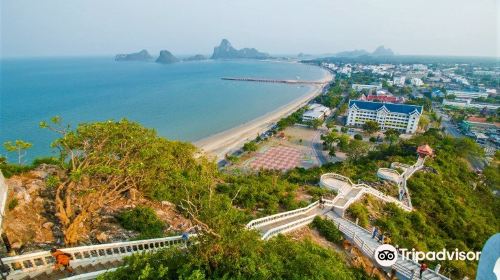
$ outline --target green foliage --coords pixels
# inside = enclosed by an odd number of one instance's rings
[[[255,233],[248,231],[240,231],[229,239],[225,239],[219,242],[211,242],[196,244],[185,250],[178,248],[173,248],[153,253],[133,256],[127,259],[125,265],[114,272],[102,275],[99,279],[155,279],[276,279],[353,279],[357,280],[372,279],[362,271],[348,267],[340,256],[332,250],[325,249],[308,241],[297,242],[282,236],[279,236],[268,241],[261,241]]]
[[[249,152],[256,151],[258,147],[257,148],[257,144],[253,141],[251,141],[246,143],[245,143],[243,147],[243,150],[247,152]]]
[[[377,140],[377,138],[376,138],[372,136],[372,137],[369,138],[369,141],[373,143],[375,143]]]
[[[303,107],[290,115],[284,118],[283,118],[277,122],[278,130],[282,130],[289,126],[291,126],[295,124],[295,123],[299,123],[301,122],[303,113],[307,110],[305,109],[307,108]]]
[[[50,175],[46,179],[46,187],[50,189],[53,189],[58,186],[61,182],[59,177]]]
[[[318,200],[322,197],[327,197],[332,195],[336,195],[336,194],[333,190],[329,190],[325,188],[323,188],[316,186],[306,186],[306,189],[305,189],[308,194],[311,195],[313,201],[317,201]]]
[[[366,121],[363,125],[362,127],[364,131],[365,131],[369,134],[372,134],[380,130],[379,124],[375,121]]]
[[[361,134],[355,134],[354,137],[355,140],[363,140],[363,138]]]
[[[348,145],[347,146],[346,151],[351,158],[351,159],[355,160],[364,155],[369,151],[369,147],[368,143],[356,139],[351,141],[350,141]]]
[[[62,166],[61,165],[62,163],[60,159],[53,157],[40,157],[42,158],[38,158],[34,159],[32,164],[33,168],[35,168],[43,164],[54,165]]]
[[[164,223],[158,218],[155,212],[152,208],[141,206],[137,206],[135,209],[127,210],[119,214],[118,219],[123,228],[136,231],[140,233],[140,236],[136,239],[145,239],[161,237],[163,236],[163,231],[165,227]]]
[[[278,173],[268,172],[260,172],[259,174],[253,175],[239,175],[227,176],[225,183],[217,186],[217,191],[233,199],[234,204],[249,211],[249,213],[260,210],[262,215],[273,214],[281,211],[292,210],[299,207],[295,197],[295,192],[298,186],[281,179],[281,177]]]
[[[10,211],[16,208],[19,203],[18,199],[17,198],[13,198],[9,201],[8,206],[8,208]]]
[[[366,228],[369,224],[369,217],[367,208],[361,203],[360,202],[356,202],[349,206],[349,207],[347,211],[354,219],[358,219],[358,223],[361,227],[365,227]]]
[[[316,216],[313,221],[311,226],[318,230],[319,233],[327,240],[331,242],[339,244],[343,239],[343,235],[342,234],[331,220],[327,219],[324,219],[319,216]]]
[[[22,140],[15,140],[14,142],[11,141],[7,141],[3,144],[6,151],[11,152],[17,152],[18,159],[18,163],[20,166],[23,162],[22,158],[23,159],[26,155],[26,151],[30,148],[32,147],[32,143],[27,142]]]

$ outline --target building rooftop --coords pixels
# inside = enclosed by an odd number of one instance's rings
[[[378,110],[385,106],[388,111],[398,113],[409,114],[416,111],[421,114],[423,110],[422,106],[402,104],[384,103],[376,102],[372,102],[357,100],[350,100],[349,103],[349,108],[355,106],[360,109],[367,110]]]

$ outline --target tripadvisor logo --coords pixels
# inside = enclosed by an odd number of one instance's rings
[[[449,251],[445,249],[438,251],[432,251],[426,252],[418,251],[414,249],[410,250],[404,248],[400,248],[399,251],[402,260],[412,260],[418,263],[419,262],[424,260],[429,261],[433,261],[437,260],[442,261],[447,260],[474,261],[478,261],[480,256],[481,252],[477,252],[469,251],[470,252],[459,251],[457,248],[453,251]],[[398,258],[398,250],[393,246],[389,244],[383,244],[376,249],[374,253],[374,258],[378,264],[385,267],[389,267],[395,264]]]
[[[393,246],[389,244],[384,244],[382,245],[381,245],[376,249],[374,253],[374,257],[377,263],[380,265],[384,267],[389,267],[395,264],[397,260],[398,254],[397,249]]]

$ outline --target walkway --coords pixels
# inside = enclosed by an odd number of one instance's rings
[[[72,279],[94,279],[100,274],[117,267],[121,264],[124,257],[137,253],[152,251],[173,246],[185,246],[186,240],[179,236],[134,241],[122,242],[66,248],[60,248],[64,252],[72,255],[71,265],[79,275],[70,278]],[[53,271],[54,259],[48,251],[33,253],[10,257],[2,258],[3,263],[10,270],[7,279],[17,280],[20,279],[60,279],[69,275],[57,271]],[[195,235],[190,236],[195,237]]]
[[[393,197],[386,195],[379,191],[365,184],[355,184],[348,178],[339,174],[333,173],[326,173],[321,176],[320,181],[320,186],[337,192],[337,196],[333,205],[333,210],[340,215],[343,216],[345,212],[351,204],[360,199],[365,194],[370,194],[386,202],[394,203],[405,211],[411,211],[412,208]]]
[[[381,244],[370,237],[373,235],[365,229],[347,220],[332,212],[329,212],[325,215],[334,222],[342,233],[368,257],[375,261],[373,256],[375,251]],[[418,274],[420,265],[412,260],[402,260],[402,256],[398,255],[398,261],[392,267],[385,270],[389,272],[392,268],[396,270],[398,279],[419,279]],[[428,269],[423,273],[422,278],[427,280],[450,279],[430,269]]]

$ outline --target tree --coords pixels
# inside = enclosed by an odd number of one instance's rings
[[[193,211],[194,205],[192,193],[196,191],[198,196],[205,192],[213,192],[215,187],[213,180],[217,167],[202,157],[195,159],[196,148],[192,144],[166,140],[158,136],[154,130],[144,128],[138,124],[124,120],[116,122],[111,121],[81,124],[73,131],[60,124],[60,118],[54,118],[51,124],[42,121],[41,126],[62,134],[52,145],[60,151],[60,159],[68,159],[67,175],[54,190],[55,202],[55,211],[62,228],[65,243],[69,245],[77,243],[92,227],[92,222],[98,215],[102,207],[119,198],[126,192],[133,188],[143,193],[146,197],[162,200],[169,200],[177,204],[196,224],[210,232],[209,228],[197,218],[197,211]]]
[[[250,141],[250,142],[245,143],[243,147],[243,150],[247,152],[249,152],[256,151],[257,149],[257,145],[254,141]]]
[[[421,116],[421,118],[419,120],[418,127],[423,130],[425,130],[428,126],[430,122],[430,120],[425,116]]]
[[[363,124],[362,128],[369,134],[372,134],[380,130],[379,124],[375,121],[367,121]]]
[[[315,129],[316,129],[322,125],[323,121],[320,119],[315,119],[310,121],[309,120],[308,125],[311,127]]]
[[[26,156],[27,152],[28,149],[32,147],[32,143],[26,142],[22,140],[15,140],[14,144],[10,141],[5,142],[4,144],[4,148],[9,152],[17,152],[18,158],[18,164],[22,164],[22,158]]]
[[[369,150],[369,145],[366,143],[362,141],[358,140],[352,140],[347,146],[347,147],[346,151],[351,158],[351,159],[355,161],[362,156],[366,154]]]
[[[398,140],[400,133],[400,132],[394,129],[389,129],[385,131],[385,138],[390,144],[391,147],[393,143]]]

